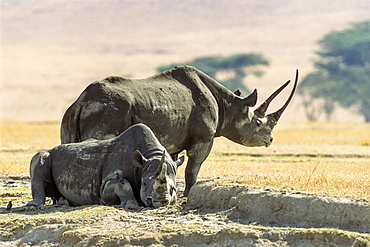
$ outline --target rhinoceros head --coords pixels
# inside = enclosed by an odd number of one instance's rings
[[[224,130],[224,136],[233,141],[246,146],[270,146],[273,140],[273,136],[272,131],[285,109],[286,109],[292,98],[296,88],[298,79],[298,69],[296,72],[295,82],[291,93],[285,104],[280,109],[273,113],[266,115],[267,108],[271,102],[290,82],[290,80],[288,81],[279,88],[258,107],[254,111],[250,111],[250,107],[255,106],[257,99],[257,91],[255,90],[248,96],[244,98],[239,98],[240,93],[235,93],[236,95],[237,103],[235,107],[235,112],[232,119]]]
[[[141,184],[140,193],[140,197],[145,206],[157,208],[160,207],[175,203],[177,198],[176,191],[176,175],[177,169],[184,161],[184,157],[179,158],[175,163],[170,156],[163,151],[163,155],[157,155],[148,159],[146,159],[138,150],[133,153],[132,157],[134,163],[137,167],[142,168]]]

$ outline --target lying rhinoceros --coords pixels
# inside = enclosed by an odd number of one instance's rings
[[[64,197],[73,205],[86,205],[103,203],[110,204],[124,204],[132,197],[131,193],[146,206],[159,207],[176,202],[176,193],[175,178],[177,169],[184,161],[184,156],[174,162],[169,154],[159,142],[149,127],[143,124],[135,124],[117,137],[111,139],[99,141],[95,140],[89,140],[79,143],[59,145],[50,150],[38,152],[32,159],[30,165],[31,185],[33,200],[26,205],[33,206],[44,205],[46,196],[56,198]],[[125,185],[126,179],[131,186]]]

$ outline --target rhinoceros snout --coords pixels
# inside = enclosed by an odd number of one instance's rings
[[[269,138],[271,139],[265,141],[265,147],[269,147],[272,143],[273,141],[273,137]]]
[[[148,206],[153,206],[152,198],[150,197],[148,197],[147,200],[146,200],[149,205],[145,205]]]
[[[157,198],[153,199],[152,197],[148,197],[147,199],[146,197],[146,206],[149,207],[158,208],[166,206],[171,204],[175,202],[172,198]]]

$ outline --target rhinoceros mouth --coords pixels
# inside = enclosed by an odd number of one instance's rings
[[[265,147],[269,147],[272,143],[270,142],[266,142],[265,145]]]
[[[273,138],[271,138],[267,140],[263,143],[266,144],[263,146],[267,147],[271,146],[272,142],[273,142]]]
[[[148,203],[144,203],[148,205],[145,206],[149,207],[152,207],[153,206],[152,199],[151,198],[147,198],[146,201]]]
[[[152,197],[147,198],[147,200],[146,200],[151,207],[157,208],[165,206],[172,204],[176,202],[176,197],[175,195],[171,195],[170,193],[166,191],[165,193],[164,191],[159,193],[154,193]]]
[[[158,208],[161,207],[169,205],[174,202],[173,198],[170,198],[166,197],[161,200],[153,200],[151,196],[149,199],[148,197],[144,203],[148,207]]]

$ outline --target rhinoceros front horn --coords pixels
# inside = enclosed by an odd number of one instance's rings
[[[280,109],[273,113],[267,115],[273,117],[276,121],[277,122],[289,104],[293,96],[297,86],[298,78],[298,70],[297,68],[296,73],[295,80],[293,88],[291,93],[287,101],[286,102]]]
[[[289,80],[280,87],[263,102],[259,107],[255,109],[254,114],[261,118],[264,117],[265,117],[267,109],[272,100],[290,83],[290,80]],[[291,93],[287,101],[282,108],[277,111],[273,113],[269,114],[269,116],[273,116],[276,120],[277,121],[290,102],[293,95],[294,94],[297,83],[298,77],[298,71],[297,69],[296,74],[295,84]]]

